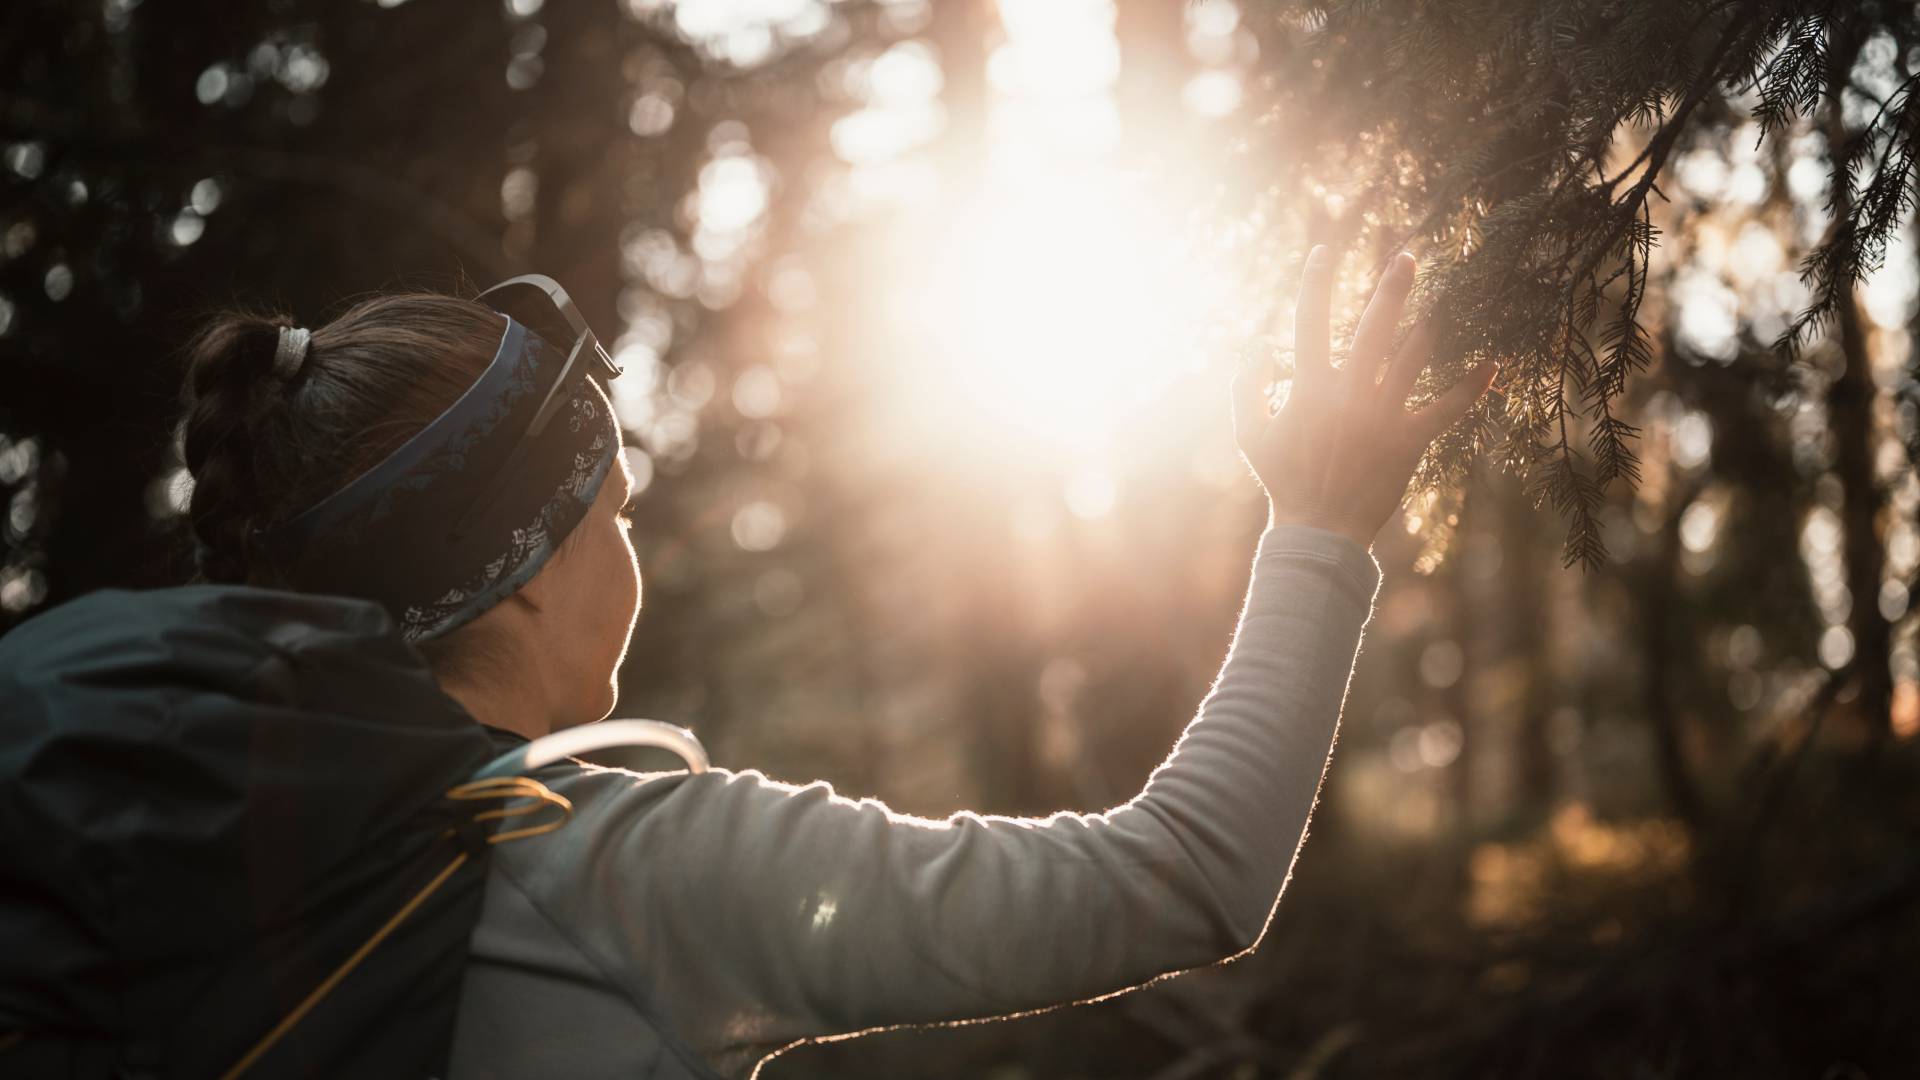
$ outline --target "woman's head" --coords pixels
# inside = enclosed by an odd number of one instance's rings
[[[361,302],[312,332],[305,361],[289,380],[274,371],[282,330],[295,322],[282,315],[232,312],[211,318],[189,346],[180,433],[183,455],[194,482],[187,518],[202,580],[300,589],[297,571],[283,565],[254,532],[298,515],[374,465],[428,425],[480,379],[500,346],[505,317],[475,301],[417,291],[381,296]],[[417,643],[443,685],[460,697],[511,703],[516,715],[481,715],[482,720],[523,730],[591,721],[612,710],[612,683],[640,604],[638,574],[618,514],[627,488],[623,462],[609,470],[592,506],[531,580],[463,626]]]

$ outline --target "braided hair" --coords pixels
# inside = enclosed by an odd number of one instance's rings
[[[284,314],[244,310],[223,311],[207,320],[188,345],[178,433],[182,456],[193,481],[186,519],[198,581],[299,589],[299,581],[255,540],[255,530],[290,520],[378,462],[436,418],[477,380],[493,358],[502,330],[501,316],[474,300],[427,292],[402,292],[366,298],[311,333],[305,361],[286,378],[274,365],[282,328],[296,325]],[[422,651],[445,666],[464,668],[475,650],[453,643],[464,635],[457,630],[444,642],[420,642]]]

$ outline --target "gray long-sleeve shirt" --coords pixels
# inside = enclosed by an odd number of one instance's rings
[[[777,784],[756,771],[647,774],[562,763],[535,775],[575,805],[573,820],[557,832],[496,847],[456,1024],[452,1078],[545,1076],[750,1077],[768,1055],[803,1039],[899,1025],[991,1017],[1098,997],[1251,950],[1263,934],[1306,831],[1380,573],[1372,557],[1352,540],[1308,526],[1273,526],[1262,535],[1238,628],[1218,678],[1171,754],[1132,800],[1106,812],[1025,819],[962,813],[938,821],[900,815],[876,800],[847,800],[825,783]]]

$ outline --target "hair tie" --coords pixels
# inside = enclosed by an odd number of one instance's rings
[[[304,364],[308,351],[311,334],[308,329],[297,327],[280,327],[278,343],[274,360],[274,371],[284,379],[290,380],[296,376]]]

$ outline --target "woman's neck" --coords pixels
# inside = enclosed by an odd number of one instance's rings
[[[535,687],[472,683],[458,680],[442,680],[441,688],[479,722],[519,734],[529,739],[536,739],[552,731],[551,717],[547,713]]]

